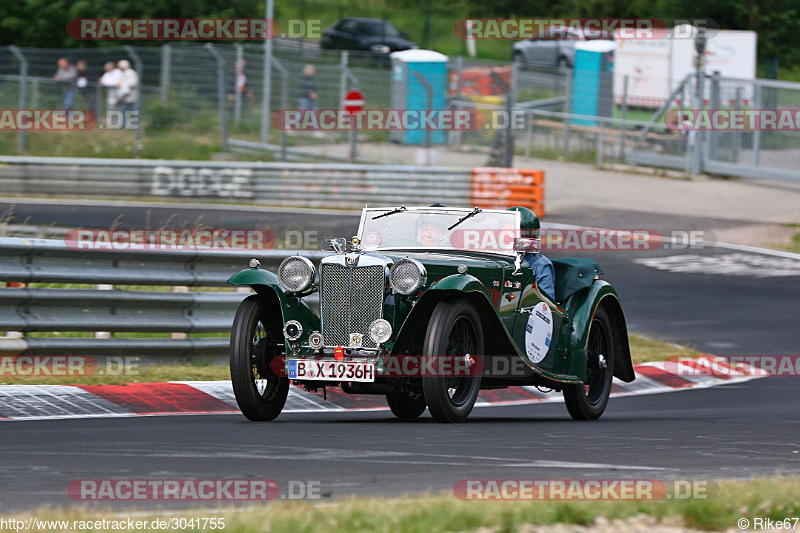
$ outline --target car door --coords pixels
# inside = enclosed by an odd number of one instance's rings
[[[513,330],[513,338],[521,353],[525,354],[528,361],[538,368],[545,371],[560,374],[565,372],[566,353],[558,348],[567,344],[559,341],[560,337],[566,334],[561,328],[564,321],[564,311],[546,295],[542,295],[537,289],[532,269],[525,263],[522,270],[522,276],[517,277],[521,282],[519,302],[515,311],[516,318]]]

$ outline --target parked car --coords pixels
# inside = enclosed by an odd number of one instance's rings
[[[514,43],[512,49],[512,60],[520,62],[523,67],[546,68],[555,68],[563,71],[574,67],[575,51],[575,46],[577,42],[597,39],[614,41],[613,35],[605,32],[597,36],[587,36],[581,28],[560,28],[556,31],[545,27],[540,35],[530,39]]]
[[[418,44],[412,41],[392,23],[386,20],[369,18],[343,18],[332,27],[323,31],[321,45],[322,49],[341,49],[368,52],[378,58],[388,60],[388,56],[391,52],[417,48]]]
[[[540,291],[525,255],[538,252],[540,225],[535,213],[523,207],[500,210],[437,207],[401,208],[364,208],[356,237],[323,240],[323,249],[334,252],[316,265],[301,255],[286,258],[275,273],[260,268],[258,259],[229,279],[231,284],[251,287],[256,292],[241,302],[232,326],[230,362],[234,394],[245,417],[255,421],[273,420],[281,413],[292,381],[310,391],[339,386],[345,393],[385,395],[392,412],[399,418],[417,418],[427,409],[438,422],[459,422],[468,417],[481,390],[534,385],[562,392],[571,417],[582,420],[599,418],[607,406],[614,376],[627,383],[634,379],[624,314],[612,285],[600,279],[601,269],[592,259],[555,259],[555,295]],[[308,296],[319,292],[320,311],[312,309]]]

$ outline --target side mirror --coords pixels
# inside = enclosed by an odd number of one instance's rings
[[[515,238],[514,243],[514,251],[520,253],[539,253],[541,249],[541,240],[538,238]]]
[[[344,253],[346,249],[347,242],[345,238],[323,238],[321,244],[321,250],[328,252],[334,252],[338,254]]]

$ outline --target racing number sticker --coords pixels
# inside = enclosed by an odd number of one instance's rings
[[[553,326],[552,321],[552,314],[548,304],[541,302],[532,309],[526,325],[525,342],[526,352],[529,360],[535,364],[541,362],[545,357],[549,349],[551,343]]]

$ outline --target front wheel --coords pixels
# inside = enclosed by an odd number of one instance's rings
[[[478,313],[472,304],[462,299],[453,303],[439,302],[432,313],[426,333],[423,353],[426,361],[426,368],[442,368],[449,365],[441,365],[442,357],[458,359],[459,367],[463,368],[478,363],[475,359],[482,359],[484,346],[483,331]],[[436,421],[444,423],[464,421],[472,411],[480,390],[481,375],[463,372],[449,372],[455,375],[440,375],[422,378],[424,398],[432,416]]]
[[[571,385],[563,391],[565,402],[570,415],[576,420],[596,420],[602,415],[607,406],[611,391],[614,368],[615,354],[614,332],[610,318],[603,307],[599,307],[596,311],[591,323],[587,345],[586,383],[577,385]]]
[[[230,353],[230,368],[234,394],[242,413],[251,421],[269,421],[274,419],[281,413],[287,398],[290,382],[279,370],[284,345],[280,314],[270,313],[265,298],[256,294],[248,297],[240,304],[234,319],[231,336]]]

